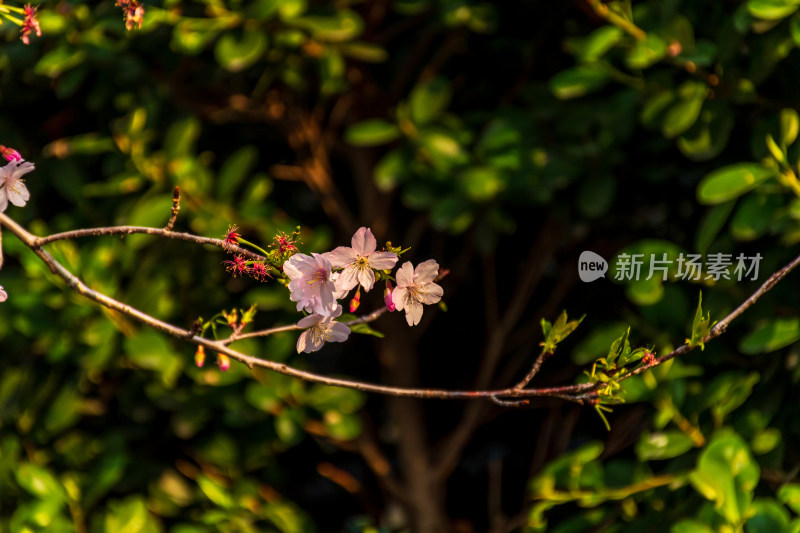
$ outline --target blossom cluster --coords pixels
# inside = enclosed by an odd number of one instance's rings
[[[0,212],[4,212],[7,208],[9,202],[16,206],[20,207],[24,206],[30,197],[29,193],[22,177],[26,174],[34,170],[34,163],[23,160],[19,153],[15,150],[0,146],[0,154],[9,162],[0,169]]]
[[[0,154],[8,163],[4,166],[0,168],[0,213],[4,212],[7,208],[9,202],[16,206],[21,207],[25,205],[30,196],[22,176],[34,170],[34,164],[30,162],[25,161],[17,150],[0,145]],[[0,285],[0,302],[4,302],[8,296]]]
[[[356,292],[350,303],[350,311],[354,312],[360,302],[360,291],[369,292],[380,278],[386,281],[384,300],[389,311],[397,310],[405,312],[407,323],[412,326],[420,322],[423,311],[423,304],[433,304],[439,302],[443,294],[442,288],[434,282],[439,272],[439,265],[433,260],[424,261],[415,268],[410,262],[405,262],[397,272],[396,287],[392,287],[390,273],[400,258],[394,251],[378,251],[376,239],[369,228],[361,227],[352,237],[350,247],[341,246],[329,252],[309,255],[295,252],[283,265],[283,270],[289,280],[290,300],[296,303],[297,311],[305,311],[310,314],[298,322],[298,326],[305,329],[297,342],[297,351],[307,353],[319,350],[327,342],[341,342],[348,338],[351,329],[345,324],[334,320],[342,315],[342,305],[337,302],[343,299],[355,288]]]

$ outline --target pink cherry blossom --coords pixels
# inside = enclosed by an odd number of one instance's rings
[[[5,302],[8,296],[6,292],[4,291],[2,286],[0,286],[0,302]]]
[[[337,306],[335,294],[336,290],[335,284],[332,278],[331,264],[323,255],[314,253],[310,256],[297,253],[283,264],[284,271],[290,279],[289,288],[291,292],[290,299],[297,303],[297,310],[305,309],[306,311],[325,316],[330,316]]]
[[[298,327],[307,328],[300,336],[297,343],[297,353],[301,352],[310,353],[318,350],[323,346],[325,342],[342,342],[346,340],[350,333],[349,327],[343,323],[335,322],[334,318],[340,316],[342,312],[341,306],[337,306],[336,312],[330,316],[324,316],[317,314],[313,314],[302,319],[298,323]]]
[[[439,302],[443,294],[443,289],[432,281],[437,277],[439,268],[435,260],[430,259],[420,264],[415,269],[410,262],[405,262],[397,272],[397,285],[392,292],[392,301],[398,311],[405,310],[407,323],[411,326],[416,325],[420,322],[423,310],[422,304],[433,304]]]
[[[377,242],[370,229],[362,226],[356,231],[351,240],[351,247],[338,247],[325,255],[331,263],[334,268],[343,268],[342,272],[337,281],[337,289],[348,291],[359,284],[368,292],[373,287],[375,279],[373,269],[381,270],[393,268],[398,260],[398,256],[390,252],[376,252]]]
[[[5,211],[9,201],[16,206],[21,207],[25,205],[30,196],[23,179],[21,179],[22,176],[34,170],[34,164],[30,162],[18,161],[13,161],[8,163],[0,169],[0,212]]]

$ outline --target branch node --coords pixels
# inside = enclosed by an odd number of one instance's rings
[[[173,198],[172,202],[171,215],[169,220],[167,224],[164,229],[170,232],[173,228],[180,209],[180,194],[179,187],[175,185],[173,192]]]
[[[488,396],[488,398],[494,403],[501,406],[506,407],[522,407],[530,405],[530,400],[527,399],[523,400],[502,400],[494,395]]]

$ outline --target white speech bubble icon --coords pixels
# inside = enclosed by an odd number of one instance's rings
[[[591,251],[583,251],[580,255],[578,263],[578,271],[580,279],[584,282],[592,282],[604,276],[608,269],[608,262],[601,256]]]

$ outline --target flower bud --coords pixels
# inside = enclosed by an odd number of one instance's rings
[[[224,372],[230,368],[230,358],[226,355],[218,352],[217,357],[217,362],[220,370]]]
[[[360,291],[360,286],[359,286],[353,298],[350,302],[349,306],[349,310],[352,314],[356,311],[360,304],[360,298],[361,300]]]
[[[384,299],[386,307],[389,312],[395,311],[395,306],[392,299],[392,286],[391,282],[387,280],[385,289],[384,294]]]
[[[0,155],[8,161],[21,161],[22,158],[18,151],[12,148],[6,147],[0,144]]]
[[[194,357],[196,366],[200,368],[203,367],[205,360],[205,351],[203,345],[198,345],[197,349]]]

